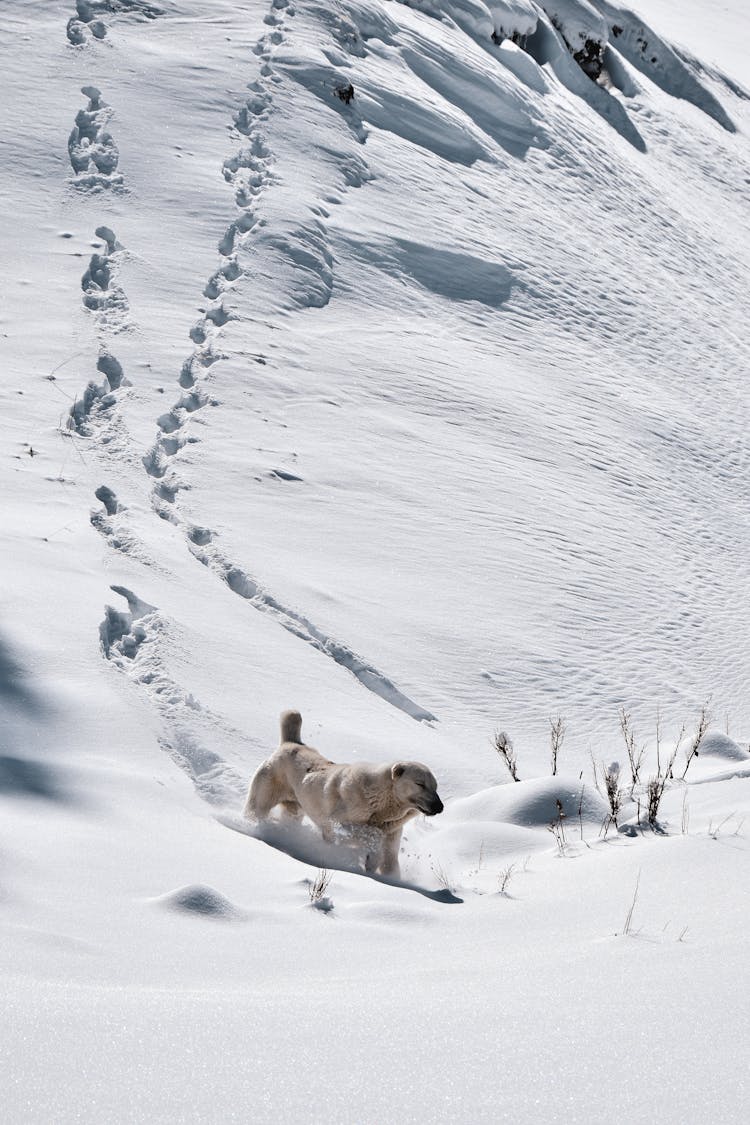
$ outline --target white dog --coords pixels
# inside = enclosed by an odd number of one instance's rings
[[[373,766],[362,764],[335,764],[301,741],[301,714],[292,710],[281,713],[281,745],[257,770],[252,780],[243,815],[258,821],[266,820],[275,806],[281,806],[287,816],[300,820],[306,814],[322,831],[324,839],[333,841],[335,825],[370,830],[363,834],[375,841],[366,857],[365,870],[398,879],[400,873],[398,858],[402,827],[420,812],[432,816],[443,812],[443,804],[438,795],[436,778],[425,765],[411,761]]]

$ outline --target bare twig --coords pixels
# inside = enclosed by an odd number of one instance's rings
[[[620,786],[620,768],[618,762],[613,762],[607,767],[601,766],[606,796],[609,804],[610,813],[609,818],[610,822],[617,826],[619,814],[621,810],[623,798],[623,792]]]
[[[652,828],[656,826],[659,807],[666,785],[667,777],[660,773],[648,779],[646,790],[647,796],[647,813],[648,823]]]
[[[687,834],[689,826],[689,808],[687,801],[688,792],[686,787],[683,796],[681,827],[682,834]]]
[[[639,776],[644,754],[644,746],[637,747],[634,729],[632,725],[631,716],[623,706],[619,713],[620,727],[625,743],[631,774],[631,794],[639,780]]]
[[[453,889],[452,881],[449,874],[440,862],[436,860],[432,860],[431,867],[433,873],[440,886],[444,889],[452,893]]]
[[[632,919],[638,896],[641,873],[640,869],[637,876],[637,878],[633,898],[629,909],[627,913],[622,935],[627,936],[632,932]]]
[[[676,758],[686,731],[686,725],[683,723],[665,772],[666,776],[669,780],[673,780],[673,769]]]
[[[332,878],[332,872],[326,869],[318,869],[315,879],[309,881],[308,892],[311,904],[322,910],[328,910],[332,909],[332,905],[326,897],[326,893],[331,882]]]
[[[518,782],[517,761],[513,745],[508,735],[503,731],[499,731],[494,734],[493,744],[496,751],[504,761],[514,782]]]
[[[691,763],[694,757],[698,756],[700,747],[711,720],[707,702],[701,708],[698,724],[694,738],[687,755],[686,765],[682,777],[684,778]]]
[[[549,718],[550,730],[551,762],[552,772],[553,776],[557,774],[558,755],[565,737],[566,729],[565,719],[559,714],[556,719]]]
[[[499,894],[507,898],[507,888],[516,868],[516,864],[512,863],[501,871],[498,877]]]
[[[559,799],[556,799],[557,817],[548,825],[548,829],[553,835],[560,855],[564,855],[567,844],[564,827],[564,820],[566,817],[562,804]]]
[[[718,839],[722,829],[729,821],[736,817],[736,813],[732,812],[727,816],[714,828],[713,821],[709,821],[708,835],[715,840]],[[737,829],[731,834],[735,835],[739,835],[740,830],[744,822],[744,820],[739,821]]]

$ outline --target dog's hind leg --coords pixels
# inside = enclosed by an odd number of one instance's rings
[[[243,812],[244,817],[258,821],[266,820],[271,810],[281,800],[281,794],[278,789],[272,768],[265,762],[256,772],[252,780]]]
[[[304,813],[298,802],[291,800],[285,800],[280,802],[280,805],[284,812],[286,818],[296,821],[301,821],[304,815]]]

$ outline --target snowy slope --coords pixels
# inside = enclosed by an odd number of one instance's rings
[[[748,651],[746,324],[750,164],[745,6],[639,0],[633,13],[605,0],[451,0],[306,2],[13,0],[2,10],[5,112],[0,317],[5,464],[0,559],[0,944],[6,1013],[0,1040],[10,1121],[597,1121],[615,1107],[635,1122],[744,1121],[741,1055],[748,1019],[738,1000],[747,955]],[[279,710],[300,707],[308,740],[335,760],[423,759],[437,774],[447,812],[406,832],[401,862],[410,890],[363,878],[305,828],[297,838],[247,836],[237,818],[249,776],[276,741]],[[647,750],[642,782],[656,769],[655,720],[660,713],[662,752],[689,725],[654,833],[638,824],[639,785],[614,828],[590,768],[625,758],[617,720],[625,705]],[[710,698],[715,730],[681,779],[700,704]],[[334,870],[329,913],[310,907],[307,883],[319,863]],[[490,742],[498,726],[513,737],[522,783],[512,785]],[[549,716],[567,717],[559,780],[549,775]]]

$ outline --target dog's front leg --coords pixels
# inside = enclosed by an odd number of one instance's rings
[[[336,839],[333,823],[329,821],[324,821],[320,823],[320,828],[323,839],[326,843],[335,843]]]
[[[379,867],[380,873],[384,876],[395,879],[400,879],[399,855],[401,835],[400,827],[397,831],[384,835],[382,843]]]

